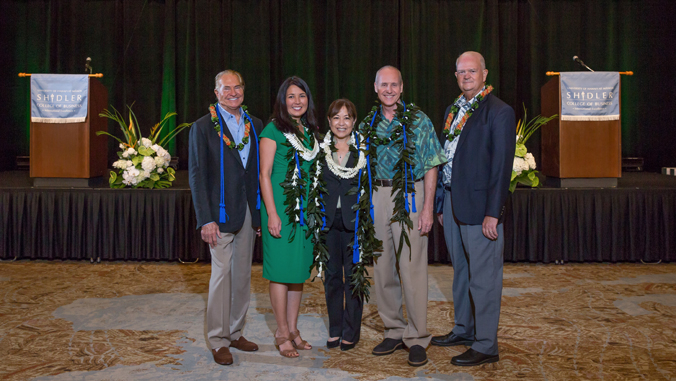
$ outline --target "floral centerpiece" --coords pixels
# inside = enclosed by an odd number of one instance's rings
[[[118,123],[126,141],[119,138],[105,131],[96,131],[97,135],[107,135],[115,139],[119,142],[120,151],[116,152],[119,158],[112,166],[118,170],[110,172],[109,184],[111,188],[122,188],[126,187],[154,189],[153,188],[169,188],[175,179],[175,170],[169,166],[171,155],[161,146],[172,140],[179,133],[191,124],[185,123],[179,125],[162,138],[160,133],[170,118],[176,115],[174,111],[167,113],[161,121],[151,128],[148,138],[142,136],[138,122],[135,115],[128,105],[129,112],[129,122],[128,126],[122,115],[114,107],[112,112],[106,109],[99,116],[113,120]]]
[[[527,111],[524,105],[524,118],[517,123],[516,134],[516,146],[510,185],[509,191],[513,192],[518,184],[534,187],[538,187],[540,184],[539,178],[537,177],[536,164],[534,156],[528,152],[525,143],[532,135],[536,131],[543,125],[558,117],[557,114],[547,117],[539,115],[528,122]]]

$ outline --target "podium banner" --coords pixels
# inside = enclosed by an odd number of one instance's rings
[[[87,101],[89,81],[89,76],[86,74],[82,75],[66,74],[33,74],[31,77],[31,121],[41,123],[79,123],[84,122],[87,116]]]
[[[620,74],[616,72],[561,72],[560,76],[561,102],[561,121],[596,121],[619,120],[620,116],[619,103],[620,105],[619,94]]]

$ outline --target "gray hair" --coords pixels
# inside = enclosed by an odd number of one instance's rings
[[[470,54],[474,55],[475,54],[479,56],[481,68],[483,70],[487,69],[486,68],[484,57],[479,53],[474,51],[468,51],[461,54],[460,54],[456,60],[456,71],[457,69],[458,63],[460,58],[464,55],[466,54]]]
[[[219,90],[221,86],[219,83],[220,78],[224,75],[228,74],[231,75],[235,75],[238,79],[240,83],[240,84],[243,88],[245,87],[245,83],[243,78],[241,74],[238,72],[234,70],[227,69],[218,73],[215,77],[215,90],[217,91]]]

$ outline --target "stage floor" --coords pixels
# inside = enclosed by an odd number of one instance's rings
[[[261,277],[261,265],[253,266],[251,298],[244,335],[261,346],[257,353],[244,353],[233,349],[235,364],[227,367],[215,364],[206,345],[204,325],[210,266],[202,262],[190,266],[176,263],[113,262],[96,265],[70,261],[21,261],[0,263],[0,283],[2,287],[0,337],[0,379],[12,381],[27,380],[54,381],[77,380],[316,380],[579,380],[674,379],[676,369],[676,264],[647,265],[637,264],[576,264],[564,265],[506,264],[499,335],[500,363],[468,368],[452,367],[449,359],[467,349],[463,347],[427,347],[429,363],[417,369],[406,365],[407,352],[403,350],[388,356],[374,357],[370,351],[382,338],[384,328],[376,309],[376,294],[365,307],[360,341],[354,350],[326,349],[327,317],[322,282],[306,282],[299,323],[301,335],[315,347],[295,359],[283,359],[273,347],[275,322],[268,296],[268,282]],[[452,328],[452,267],[443,265],[429,266],[428,331],[433,335],[445,334]]]

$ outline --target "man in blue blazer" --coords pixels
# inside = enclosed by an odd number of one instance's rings
[[[258,346],[242,337],[242,330],[249,304],[252,255],[254,246],[255,233],[260,234],[258,147],[257,137],[263,126],[261,120],[248,114],[242,106],[245,86],[242,76],[237,71],[225,70],[215,77],[215,92],[218,102],[209,107],[209,113],[196,121],[190,129],[189,150],[189,180],[197,222],[203,240],[209,245],[211,257],[211,274],[207,307],[207,335],[215,362],[222,365],[230,365],[234,361],[229,346],[244,351],[256,351]]]
[[[446,111],[445,124],[440,139],[448,160],[442,171],[436,197],[436,210],[438,218],[444,229],[444,234],[454,269],[453,293],[455,325],[452,331],[446,335],[432,337],[431,344],[441,346],[467,345],[472,347],[462,354],[452,358],[451,363],[460,366],[470,366],[499,361],[497,335],[502,289],[504,241],[502,219],[510,182],[514,156],[516,135],[515,117],[513,109],[491,93],[492,87],[485,85],[487,74],[484,58],[478,52],[464,52],[456,61],[456,77],[462,93]]]

